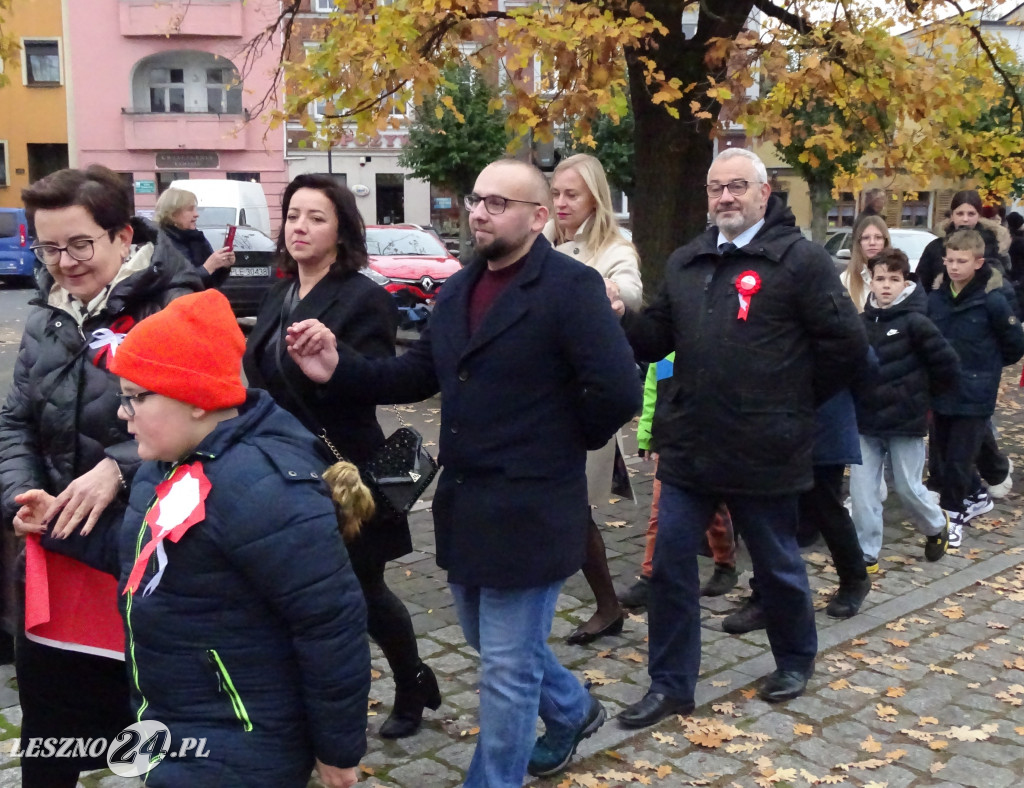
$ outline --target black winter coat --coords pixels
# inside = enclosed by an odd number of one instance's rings
[[[897,303],[883,309],[873,304],[870,296],[862,316],[870,342],[877,356],[879,367],[869,383],[856,389],[857,423],[860,434],[877,437],[909,436],[920,437],[927,435],[927,414],[930,407],[932,393],[956,388],[960,374],[959,361],[956,353],[934,324],[925,314],[927,299],[918,285],[912,284],[914,290]]]
[[[928,314],[959,356],[961,371],[958,388],[933,397],[933,411],[944,415],[988,417],[994,413],[1002,367],[1015,363],[1024,355],[1024,331],[1002,291],[1004,285],[1001,273],[986,263],[955,299],[947,281],[929,294]]]
[[[442,391],[439,462],[443,467],[433,502],[438,565],[448,571],[449,581],[472,586],[516,588],[546,585],[574,574],[582,564],[590,515],[585,472],[586,450],[602,447],[641,407],[641,388],[630,348],[609,306],[602,278],[596,271],[552,249],[544,237],[537,237],[521,269],[490,306],[475,332],[469,333],[468,306],[472,290],[486,264],[478,259],[445,281],[422,338],[398,358],[370,361],[348,348],[339,346],[340,362],[328,389],[372,402],[415,402]]]
[[[249,338],[243,363],[249,386],[267,390],[277,403],[294,415],[315,435],[325,428],[329,438],[342,455],[358,465],[368,461],[385,440],[373,403],[339,396],[327,397],[324,387],[314,383],[301,372],[288,355],[281,340],[282,310],[292,291],[294,280],[280,283],[268,293],[261,306],[255,327]],[[345,272],[332,269],[285,317],[284,328],[294,322],[307,319],[318,319],[333,331],[338,340],[368,358],[394,357],[398,314],[393,298],[386,290],[358,272]],[[407,517],[390,516],[381,509],[348,546],[354,564],[361,570],[365,561],[377,565],[410,553],[412,546]],[[328,455],[325,462],[333,463],[336,458]]]
[[[219,287],[228,277],[230,273],[230,268],[220,268],[211,274],[203,265],[214,252],[211,244],[203,232],[196,229],[181,229],[172,225],[161,225],[158,231],[167,237],[173,245],[195,268],[207,287]]]
[[[134,259],[140,267],[152,255],[150,263],[113,286],[104,307],[80,326],[69,312],[46,302],[55,281],[45,269],[40,273],[41,294],[30,303],[35,307],[27,319],[10,390],[0,415],[0,481],[4,521],[10,523],[18,508],[12,498],[28,489],[42,489],[54,495],[106,457],[116,460],[126,480],[130,480],[139,463],[136,445],[118,416],[119,379],[106,370],[109,348],[90,346],[105,329],[123,333],[125,319],[135,323],[161,309],[176,296],[204,289],[192,267],[165,242],[158,242],[155,248],[143,247]]]
[[[803,238],[789,209],[775,196],[770,197],[764,225],[750,244],[723,256],[717,250],[718,229],[714,227],[671,255],[666,265],[662,289],[656,300],[640,314],[628,310],[622,323],[640,361],[655,361],[675,350],[674,373],[663,405],[659,404],[659,479],[670,484],[709,493],[781,495],[806,491],[813,486],[812,461],[816,407],[849,384],[858,367],[866,361],[867,341],[856,310],[825,249]],[[748,270],[760,277],[760,289],[752,295],[747,320],[738,319],[737,278]]]
[[[936,288],[936,278],[945,273],[943,258],[945,253],[945,238],[957,230],[950,221],[944,225],[945,237],[935,239],[926,246],[916,267],[915,274],[926,294]],[[981,235],[985,242],[985,259],[1004,273],[1010,266],[1010,259],[1008,255],[1010,240],[1009,231],[996,222],[981,218],[974,229]]]
[[[154,552],[136,592],[119,595],[126,632],[128,669],[136,718],[162,722],[171,730],[171,752],[179,752],[184,737],[205,738],[208,757],[167,757],[147,775],[146,785],[156,788],[305,788],[316,758],[329,765],[353,768],[364,754],[370,670],[364,601],[339,533],[333,504],[321,478],[314,437],[264,392],[251,391],[238,417],[222,422],[183,462],[200,462],[211,484],[203,518],[175,542],[165,538],[166,568],[154,590],[143,594],[159,566]],[[156,500],[155,487],[175,469],[169,463],[145,462],[135,478],[124,523],[65,540],[43,540],[47,549],[70,554],[118,577],[122,593],[138,555],[153,535],[144,518]]]

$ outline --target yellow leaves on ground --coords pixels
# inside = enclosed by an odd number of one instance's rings
[[[793,731],[794,735],[814,735],[814,727],[811,725],[798,723],[793,725]]]
[[[585,678],[593,684],[601,686],[618,682],[619,680],[606,676],[603,671],[594,669],[584,671]]]
[[[886,697],[895,698],[903,697],[906,693],[905,688],[901,687],[891,686],[887,688],[885,695]]]
[[[875,753],[882,751],[882,744],[876,741],[873,737],[869,735],[868,738],[860,743],[860,749],[866,752]]]
[[[896,708],[879,703],[875,706],[876,715],[882,720],[887,722],[892,721],[897,717],[899,712]]]

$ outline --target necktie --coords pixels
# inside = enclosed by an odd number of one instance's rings
[[[734,251],[738,248],[735,243],[730,242],[726,242],[719,245],[718,249],[720,254],[725,255],[730,253]]]

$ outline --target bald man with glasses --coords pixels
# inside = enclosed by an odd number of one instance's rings
[[[609,310],[603,278],[596,271],[554,250],[541,234],[549,215],[547,180],[534,166],[515,160],[500,160],[483,169],[466,201],[478,256],[444,284],[421,339],[399,358],[369,361],[346,347],[333,348],[334,334],[306,321],[290,328],[287,342],[295,362],[331,396],[359,397],[380,403],[415,402],[441,391],[440,477],[433,503],[438,565],[446,570],[466,641],[481,655],[480,735],[464,784],[468,788],[519,788],[526,772],[536,776],[555,775],[569,763],[580,741],[594,733],[606,719],[603,707],[558,660],[547,644],[560,587],[582,565],[590,514],[585,473],[586,451],[602,446],[640,409],[641,392],[632,352],[614,314]],[[545,722],[545,735],[536,738],[537,715]]]

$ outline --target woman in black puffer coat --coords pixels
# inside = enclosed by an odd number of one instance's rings
[[[131,257],[130,197],[119,175],[101,166],[61,170],[35,183],[22,194],[42,268],[38,278],[40,292],[27,319],[11,388],[0,415],[0,481],[3,517],[21,535],[36,535],[47,527],[52,534],[85,522],[86,531],[101,519],[119,520],[124,511],[124,493],[139,464],[135,441],[117,417],[119,384],[107,367],[125,333],[141,319],[162,309],[174,297],[203,289],[191,266],[167,243],[146,244]],[[16,668],[23,716],[22,748],[34,737],[113,737],[130,721],[116,589],[106,576],[70,559],[45,577],[33,572],[27,582],[26,599],[32,613],[16,640]],[[28,788],[74,787],[80,770],[106,767],[106,758],[22,757],[22,784]],[[46,516],[29,516],[25,507],[34,490],[58,497]],[[25,548],[41,560],[37,543]]]

